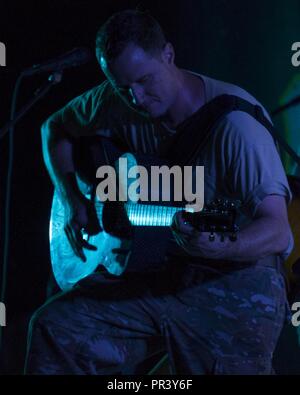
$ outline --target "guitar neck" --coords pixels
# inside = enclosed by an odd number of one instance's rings
[[[133,226],[158,226],[162,227],[171,225],[174,214],[183,209],[179,207],[163,206],[152,205],[136,204],[129,203],[125,205],[126,210],[129,220]]]
[[[171,225],[174,214],[183,209],[179,207],[168,206],[150,205],[141,204],[126,203],[124,206],[129,220],[132,226],[156,226],[165,227]],[[96,202],[96,209],[99,220],[101,221],[104,206],[103,203]]]
[[[237,227],[235,225],[233,212],[226,210],[226,208],[219,209],[214,207],[209,209],[204,207],[200,212],[193,212],[182,207],[166,206],[141,204],[125,203],[124,207],[131,225],[136,226],[153,226],[166,227],[171,225],[175,213],[182,210],[186,212],[185,214],[186,220],[198,229],[202,231],[217,231],[222,232],[226,231],[235,232]],[[104,204],[100,202],[96,202],[96,210],[100,224],[102,219]],[[114,215],[114,211],[109,214],[110,215]],[[118,211],[115,211],[116,215],[118,216]]]

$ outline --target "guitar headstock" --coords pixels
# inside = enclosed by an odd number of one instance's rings
[[[204,232],[210,232],[209,240],[214,241],[216,232],[221,234],[221,240],[224,240],[225,233],[229,233],[230,240],[235,241],[237,238],[237,233],[239,229],[236,223],[236,219],[237,211],[241,203],[240,201],[225,199],[216,199],[206,204],[202,210],[194,213],[188,212],[184,212],[184,219],[199,231]]]

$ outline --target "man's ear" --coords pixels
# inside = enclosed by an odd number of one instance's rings
[[[167,44],[166,42],[164,49],[163,47],[162,56],[164,61],[169,64],[174,64],[175,57],[175,53],[173,45],[169,42]]]

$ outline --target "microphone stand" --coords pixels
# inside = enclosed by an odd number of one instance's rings
[[[50,75],[47,81],[34,93],[34,97],[25,105],[24,105],[18,113],[1,129],[0,130],[0,138],[2,138],[10,129],[14,127],[17,122],[31,109],[32,106],[44,96],[45,96],[52,86],[61,82],[62,78],[62,72],[58,71]],[[22,78],[22,73],[21,76]]]
[[[15,85],[11,108],[10,119],[4,127],[0,131],[0,140],[8,131],[9,139],[9,156],[7,176],[6,184],[5,199],[4,226],[4,242],[3,255],[2,278],[0,288],[0,302],[4,302],[6,295],[6,284],[8,267],[9,251],[10,218],[11,188],[11,182],[13,167],[13,146],[14,128],[16,123],[32,108],[34,104],[44,96],[45,96],[52,86],[61,82],[63,73],[59,70],[54,72],[49,76],[47,81],[38,89],[35,91],[34,96],[26,105],[22,107],[20,111],[16,113],[16,101],[19,88],[22,78],[27,75],[23,71],[19,76]],[[2,358],[3,332],[2,327],[0,325],[0,355]]]

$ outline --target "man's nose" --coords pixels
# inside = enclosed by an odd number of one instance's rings
[[[137,106],[141,106],[143,104],[144,100],[144,93],[143,88],[139,87],[132,87],[131,89],[130,87],[130,92],[132,99],[133,104]]]

